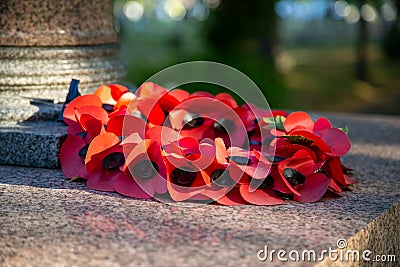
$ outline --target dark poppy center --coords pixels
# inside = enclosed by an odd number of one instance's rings
[[[259,187],[261,189],[267,188],[271,188],[274,184],[274,180],[272,176],[270,175],[268,175],[263,181]]]
[[[85,159],[88,151],[89,144],[87,144],[81,148],[78,153],[79,155],[79,157],[82,157],[80,158]]]
[[[304,183],[306,179],[304,175],[299,172],[298,171],[291,168],[285,168],[283,172],[284,177],[286,178],[289,183],[293,186],[297,185],[302,184]]]
[[[212,182],[217,185],[221,187],[230,187],[236,184],[236,181],[232,179],[228,171],[224,169],[217,169],[212,172],[210,177]]]
[[[215,130],[220,132],[227,133],[233,131],[235,125],[233,121],[229,119],[221,118],[223,119],[218,120],[214,122],[213,127]]]
[[[196,172],[187,170],[183,170],[179,168],[176,168],[171,172],[170,177],[173,183],[179,186],[188,187],[193,183],[196,177]]]
[[[123,153],[119,152],[114,152],[105,157],[102,162],[102,166],[107,169],[116,169],[123,165],[125,162],[125,158]]]
[[[249,142],[250,145],[261,145],[261,142],[253,140],[250,139]]]
[[[132,170],[132,175],[137,178],[143,179],[147,179],[151,178],[157,174],[159,170],[158,166],[155,162],[148,160],[145,160],[141,161],[134,166]]]
[[[286,159],[285,158],[280,156],[274,155],[276,156],[271,155],[269,156],[265,156],[267,160],[271,162],[272,163],[277,163],[282,161]]]
[[[232,161],[233,161],[239,165],[248,165],[252,162],[251,161],[250,159],[246,157],[236,156],[229,156],[228,159]]]
[[[77,133],[76,135],[82,137],[80,138],[85,139],[87,135],[87,132],[79,132],[81,133]]]
[[[102,104],[102,108],[108,112],[109,113],[114,111],[114,105],[108,104]]]
[[[199,116],[199,115],[195,113],[189,113],[191,112],[184,114],[183,121],[184,127],[194,128],[200,126],[204,123],[204,118]]]

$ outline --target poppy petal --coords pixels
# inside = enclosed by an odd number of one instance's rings
[[[316,173],[307,177],[305,183],[300,185],[296,185],[296,190],[301,194],[299,195],[294,195],[294,199],[295,201],[304,202],[315,202],[321,199],[322,197],[326,192],[328,188],[328,183],[329,183],[328,179],[324,174],[320,173]]]
[[[311,146],[315,146],[319,148],[321,150],[326,153],[328,153],[332,152],[331,148],[321,137],[314,133],[310,131],[306,130],[295,130],[290,133],[290,136],[300,136],[304,137],[313,141],[311,145]]]
[[[79,133],[84,132],[84,128],[83,130],[79,123],[71,121],[70,122],[70,123],[67,128],[67,133],[70,135],[75,135]]]
[[[151,139],[155,141],[161,146],[177,141],[180,137],[178,132],[168,127],[160,126],[155,126],[151,128],[146,132],[146,138]]]
[[[164,93],[163,95],[159,97],[158,101],[157,101],[161,108],[166,111],[168,112],[172,110],[178,105],[180,104],[180,101],[179,101],[173,96],[168,93]]]
[[[95,137],[90,144],[88,150],[85,161],[86,165],[90,161],[93,156],[102,152],[118,144],[119,144],[120,140],[114,133],[105,133]]]
[[[234,108],[233,109],[238,107],[237,103],[234,98],[233,98],[231,94],[227,93],[219,93],[214,97],[215,99],[220,101],[232,108]]]
[[[94,95],[98,96],[103,104],[115,105],[120,98],[124,93],[128,92],[128,88],[122,85],[116,84],[110,84],[106,85],[102,85],[95,90],[93,94]]]
[[[91,173],[87,171],[87,176],[83,177],[88,180],[87,181],[87,187],[91,189],[100,191],[113,192],[115,191],[114,184],[117,177],[121,172],[118,170],[100,170]]]
[[[127,115],[120,115],[114,117],[110,119],[107,125],[107,131],[115,134],[118,136],[128,136],[132,134],[133,133],[138,133],[143,139],[148,128],[148,124],[139,118],[133,116]]]
[[[153,196],[149,194],[142,190],[142,189],[136,182],[133,178],[128,175],[122,173],[117,176],[117,177],[114,183],[114,185],[115,191],[123,195],[135,198],[144,199],[149,199]]]
[[[270,190],[263,190],[259,189],[252,192],[250,190],[250,186],[247,184],[243,184],[241,185],[240,186],[240,193],[244,200],[245,200],[250,203],[257,205],[276,205],[283,204],[285,201],[278,197],[275,193]]]
[[[338,193],[342,192],[342,190],[338,183],[336,183],[334,179],[330,178],[329,177],[328,184],[329,189],[330,189],[335,192]]]
[[[75,109],[79,108],[83,106],[96,106],[101,107],[102,103],[99,97],[95,95],[85,95],[77,97],[73,100],[68,104],[67,104],[63,114],[63,116],[65,123],[69,124],[71,120],[72,121],[77,121],[75,115]]]
[[[181,89],[174,89],[170,91],[169,92],[168,94],[172,96],[180,102],[184,101],[185,99],[189,98],[190,94],[189,92]]]
[[[243,205],[247,203],[243,198],[240,193],[239,189],[235,188],[232,189],[232,190],[228,192],[228,193],[217,200],[218,203],[227,206],[236,206]]]
[[[321,117],[317,119],[314,124],[313,131],[323,131],[329,128],[332,128],[332,124],[331,123],[328,119],[324,117]]]
[[[216,152],[216,160],[220,163],[227,163],[227,159],[229,156],[229,154],[227,152],[224,141],[220,138],[216,138],[215,140]]]
[[[84,167],[84,161],[79,155],[79,151],[87,144],[81,137],[77,136],[69,136],[64,142],[60,150],[60,161],[62,170],[64,175],[68,178],[74,178],[78,176],[82,167]]]
[[[121,96],[115,105],[115,108],[119,109],[123,107],[130,108],[135,104],[134,100],[138,99],[137,98],[135,94],[131,92],[127,92],[122,95]]]
[[[295,129],[303,129],[312,130],[314,126],[314,123],[311,118],[306,112],[300,111],[296,111],[288,115],[284,123],[284,129],[288,132],[290,132]]]
[[[356,183],[356,180],[352,178],[347,175],[344,175],[345,182],[349,185],[351,185]]]
[[[330,157],[324,165],[324,170],[326,170],[328,174],[329,177],[332,178],[341,185],[343,186],[347,186],[347,184],[345,180],[345,177],[342,170],[341,165],[340,157]]]
[[[140,99],[138,102],[138,108],[141,113],[147,118],[148,122],[153,124],[156,125],[161,125],[163,124],[165,119],[165,115],[163,111],[159,105],[154,99],[146,98],[144,99]]]
[[[163,95],[169,91],[165,88],[159,85],[152,82],[145,82],[139,87],[137,91],[137,95],[142,98],[153,97],[159,97]]]
[[[331,149],[331,152],[327,152],[328,155],[335,156],[341,156],[345,154],[350,150],[351,146],[351,145],[350,141],[347,135],[341,130],[336,128],[330,128],[323,132],[322,137],[322,138]]]
[[[97,106],[82,106],[84,107],[80,107],[75,110],[75,115],[77,120],[85,130],[87,130],[85,127],[85,121],[88,120],[92,119],[96,119],[100,120],[103,124],[107,124],[108,120],[108,115],[106,111],[102,108]]]

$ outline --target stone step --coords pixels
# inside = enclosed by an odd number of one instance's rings
[[[35,122],[28,122],[17,124],[0,124],[0,164],[31,166],[49,168],[60,168],[59,157],[59,151],[62,143],[66,136],[66,127],[63,123],[59,123],[54,121],[37,121]]]
[[[353,144],[352,150],[343,158],[343,162],[354,169],[354,177],[358,182],[351,191],[346,192],[339,198],[325,198],[316,203],[297,203],[289,201],[279,206],[251,206],[227,207],[215,205],[186,204],[169,204],[128,198],[117,194],[89,190],[83,183],[67,181],[60,170],[10,166],[0,166],[0,266],[250,266],[282,266],[283,262],[279,261],[276,253],[273,261],[260,261],[256,254],[267,246],[269,251],[283,249],[288,252],[292,251],[315,250],[318,256],[324,250],[336,250],[338,239],[345,239],[348,245],[343,251],[358,249],[362,253],[366,250],[372,251],[368,256],[372,259],[377,255],[394,255],[397,262],[331,261],[326,253],[323,261],[289,261],[283,266],[397,266],[400,259],[400,230],[399,226],[400,204],[400,120],[398,116],[363,115],[355,114],[332,114],[326,114],[338,127],[349,126],[349,134]],[[52,128],[55,132],[54,137],[66,130],[55,125],[45,128],[35,127],[43,135],[41,140],[30,140],[39,145],[29,151],[50,151],[55,148],[41,143]],[[21,139],[7,142],[17,144]],[[31,128],[25,132],[36,130]]]

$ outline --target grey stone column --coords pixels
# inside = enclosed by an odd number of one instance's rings
[[[65,126],[56,122],[57,116],[65,99],[72,78],[81,80],[79,87],[81,93],[89,93],[102,84],[121,82],[126,72],[123,64],[118,58],[119,49],[113,23],[113,0],[107,0],[7,0],[0,3],[0,164],[11,164],[44,167],[59,167],[59,162],[57,157],[59,149],[66,132]]]
[[[103,83],[112,83],[121,81],[125,74],[124,66],[118,58],[118,49],[117,38],[113,25],[113,0],[71,0],[67,1],[53,0],[8,0],[0,2],[0,123],[20,122],[29,119],[53,119],[55,111],[49,104],[42,106],[50,101],[59,102],[64,101],[71,78],[79,79],[81,92],[86,93],[91,91]],[[42,103],[41,110],[37,107]]]

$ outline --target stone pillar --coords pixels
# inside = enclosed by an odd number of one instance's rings
[[[58,110],[57,105],[50,105],[49,101],[60,102],[64,101],[71,78],[80,79],[80,92],[85,93],[91,91],[101,84],[118,82],[122,80],[125,74],[124,66],[118,58],[118,49],[117,38],[113,25],[113,0],[70,0],[66,1],[56,0],[9,0],[0,2],[0,123],[20,122],[25,120],[46,119],[54,119]]]
[[[124,64],[118,59],[118,46],[113,24],[113,0],[0,0],[0,164],[20,165],[52,168],[59,167],[58,152],[66,133],[66,126],[55,121],[62,107],[60,103],[65,100],[71,79],[75,78],[81,81],[79,87],[81,93],[89,93],[101,84],[121,82],[125,74]]]

